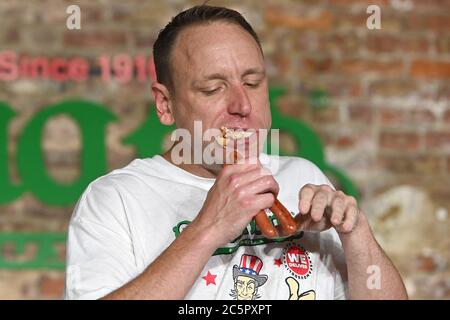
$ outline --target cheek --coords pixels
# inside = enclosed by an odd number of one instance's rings
[[[264,90],[259,90],[255,91],[252,95],[252,100],[253,112],[257,114],[257,116],[261,118],[262,121],[264,121],[264,124],[270,124],[271,122],[271,116],[269,98],[268,91]]]

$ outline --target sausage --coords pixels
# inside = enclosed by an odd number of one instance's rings
[[[297,230],[297,225],[290,213],[278,199],[275,199],[274,205],[270,209],[277,219],[281,228],[281,232],[273,225],[267,216],[265,211],[261,210],[255,217],[255,221],[264,236],[269,239],[281,237],[286,237],[295,234]]]
[[[261,210],[255,217],[255,221],[262,233],[265,237],[270,239],[278,237],[278,231],[273,225],[270,221],[264,210]]]
[[[265,210],[261,210],[255,217],[255,221],[262,233],[265,237],[270,239],[280,237],[286,237],[295,234],[297,230],[297,226],[296,222],[284,205],[275,197],[275,201],[270,210],[275,216],[281,227],[281,235],[277,229],[271,222],[267,216]],[[233,152],[232,156],[235,162],[238,156],[237,152]],[[227,167],[227,164],[223,165]]]
[[[297,230],[297,226],[296,222],[284,205],[276,198],[275,199],[273,206],[269,209],[273,212],[282,228],[283,234],[282,236],[289,236],[295,234]]]

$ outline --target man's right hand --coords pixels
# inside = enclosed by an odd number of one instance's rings
[[[216,181],[208,193],[207,197],[203,206],[198,215],[191,224],[196,226],[197,229],[211,231],[214,235],[213,244],[218,247],[227,243],[239,236],[252,219],[259,211],[270,207],[274,204],[275,198],[279,190],[278,184],[275,180],[270,171],[264,168],[259,164],[238,164],[225,166],[217,177]]]

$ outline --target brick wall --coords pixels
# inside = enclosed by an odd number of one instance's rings
[[[226,5],[242,12],[260,35],[267,62],[271,85],[287,87],[288,93],[280,99],[279,105],[283,114],[304,120],[314,128],[324,142],[328,161],[343,169],[356,183],[362,195],[362,203],[369,203],[388,190],[405,184],[427,192],[434,207],[443,212],[450,210],[450,104],[450,0],[360,1],[352,0],[210,1],[214,5]],[[19,1],[5,0],[0,2],[0,51],[9,50],[28,56],[79,56],[92,60],[103,54],[111,55],[120,53],[149,55],[158,30],[179,11],[200,1],[110,1],[106,2],[80,1]],[[125,85],[113,81],[103,82],[97,75],[82,83],[22,80],[10,82],[0,82],[0,100],[7,101],[17,113],[9,128],[10,142],[8,146],[10,163],[15,164],[16,139],[25,125],[35,113],[47,106],[68,98],[80,97],[107,105],[120,119],[109,127],[107,137],[109,169],[125,166],[135,155],[133,148],[122,144],[121,139],[141,124],[152,101],[148,83],[133,81]],[[15,231],[39,231],[62,232],[66,230],[72,207],[47,207],[29,194],[24,194],[18,201],[0,205],[0,232]],[[47,124],[43,143],[48,170],[57,179],[69,181],[78,175],[80,145],[78,128],[68,118],[58,117]],[[59,271],[16,271],[0,270],[0,298],[57,298],[61,296],[64,274]],[[417,268],[404,267],[401,272],[420,273],[421,279],[409,278],[412,297],[439,298],[450,297],[449,268],[440,269],[440,278],[430,278],[437,290],[421,290],[420,285],[437,269],[424,267],[422,262]],[[82,30],[66,30],[66,6],[77,3],[81,7]],[[381,30],[370,30],[366,28],[367,6],[377,3],[381,9]],[[327,92],[328,104],[323,108],[315,108],[307,97],[312,90]],[[401,267],[411,258],[428,261],[420,254],[416,256],[397,257]],[[450,262],[445,249],[434,253],[448,266]],[[20,179],[13,164],[10,170],[13,178]],[[422,212],[431,217],[435,212]]]

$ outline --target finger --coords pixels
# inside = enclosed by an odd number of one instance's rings
[[[303,230],[308,229],[312,221],[310,216],[309,215],[297,214],[294,219],[296,221],[297,229],[299,230]]]
[[[330,217],[331,223],[335,226],[340,225],[344,217],[345,207],[345,202],[343,198],[339,196],[336,196],[332,201],[331,207],[332,209],[331,219]]]
[[[327,192],[323,191],[318,191],[315,195],[312,201],[311,208],[311,217],[313,221],[317,222],[321,220],[325,212],[328,202],[328,196]]]
[[[315,194],[316,189],[317,187],[311,184],[307,184],[300,190],[299,195],[299,210],[301,214],[307,214],[310,210],[312,200]]]
[[[249,168],[243,172],[237,172],[231,175],[229,183],[231,187],[232,186],[235,188],[246,185],[262,177],[272,177],[273,180],[273,178],[271,173],[268,169],[259,167],[253,168],[255,167],[251,167]]]
[[[223,177],[228,177],[234,174],[239,173],[248,172],[249,170],[253,170],[262,167],[258,164],[238,164],[236,165],[224,165],[217,178],[219,179]]]
[[[235,165],[229,166],[224,167],[217,178],[218,183],[224,184],[227,188],[230,186],[235,189],[241,185],[247,183],[249,180],[254,179],[260,174],[261,168],[256,165]]]
[[[274,205],[275,197],[272,193],[265,193],[263,194],[259,194],[247,200],[246,201],[245,205],[248,205],[250,209],[251,215],[252,218],[262,210],[269,208]]]
[[[341,232],[346,233],[352,232],[357,223],[358,219],[359,211],[357,207],[358,206],[351,205],[349,206],[348,206],[345,212],[345,215],[343,223],[339,228]]]
[[[242,185],[236,190],[240,196],[246,196],[250,195],[251,196],[259,194],[262,194],[270,192],[274,195],[277,195],[279,191],[279,186],[272,175],[265,175],[263,176],[251,181],[246,184]]]

